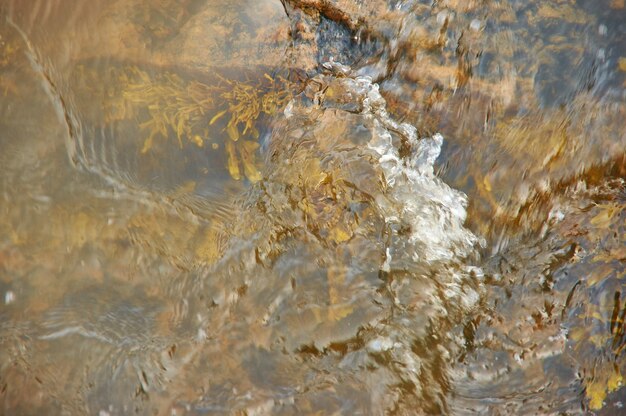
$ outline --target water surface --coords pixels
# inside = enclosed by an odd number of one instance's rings
[[[355,8],[351,1],[337,2],[336,9],[300,8],[302,1],[61,1],[6,1],[0,7],[0,401],[5,414],[620,414],[623,410],[625,290],[626,63],[624,5],[621,1],[468,2],[381,1]]]

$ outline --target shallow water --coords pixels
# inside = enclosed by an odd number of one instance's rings
[[[319,9],[316,1],[59,1],[6,1],[0,4],[0,404],[3,414],[622,414],[626,414],[623,384],[625,332],[626,190],[626,21],[623,1],[465,2],[377,1],[362,5],[346,0]]]

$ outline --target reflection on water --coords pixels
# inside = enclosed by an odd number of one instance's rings
[[[508,414],[618,414],[623,411],[626,231],[626,125],[626,33],[623,1],[471,2],[374,1],[370,2],[160,0],[68,1],[7,1],[0,6],[0,412],[8,414]]]

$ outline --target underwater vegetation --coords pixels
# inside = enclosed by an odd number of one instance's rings
[[[252,182],[260,180],[259,166],[256,155],[259,145],[261,126],[266,125],[269,119],[283,109],[288,102],[298,91],[299,81],[287,71],[271,75],[269,70],[257,72],[253,75],[230,71],[237,77],[229,78],[217,72],[210,81],[189,80],[174,71],[149,72],[135,65],[113,66],[109,68],[107,76],[112,79],[105,90],[98,90],[100,72],[86,65],[80,65],[77,72],[79,80],[90,90],[103,97],[104,107],[102,123],[106,125],[124,120],[134,120],[143,134],[140,154],[156,151],[158,141],[176,140],[180,149],[191,144],[201,148],[209,145],[216,150],[223,146],[227,156],[226,167],[231,177],[236,180],[244,178]]]

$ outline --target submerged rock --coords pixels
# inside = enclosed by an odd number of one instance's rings
[[[549,39],[530,48],[518,39],[534,39],[532,15],[537,10],[539,26],[554,27],[557,9],[532,3],[436,2],[298,0],[263,3],[261,13],[237,3],[164,0],[133,11],[140,2],[111,2],[104,14],[95,13],[110,33],[124,33],[124,41],[87,36],[73,53],[58,52],[34,26],[65,11],[59,1],[24,18],[16,8],[15,22],[27,35],[20,44],[59,117],[60,128],[50,130],[45,122],[35,130],[57,138],[45,147],[37,134],[13,141],[3,155],[4,240],[0,250],[5,300],[0,331],[3,408],[16,413],[108,413],[263,414],[342,413],[349,414],[577,411],[583,402],[598,410],[607,398],[618,406],[623,369],[624,159],[623,104],[614,102],[622,77],[601,81],[613,58],[598,54],[599,68],[584,82],[553,76],[561,57],[571,61],[586,56],[582,51],[558,52],[553,66],[533,63],[517,72],[516,63],[530,61]],[[330,57],[293,100],[292,89],[264,66],[269,62],[313,71]],[[454,186],[472,194],[472,225],[491,239],[491,256],[480,262],[481,239],[466,228],[467,197]],[[569,96],[545,94],[562,84],[577,95],[562,109],[549,108]],[[19,100],[17,114],[29,114],[48,99],[35,91],[36,108]],[[448,141],[438,134],[419,134],[413,126],[395,121],[389,114],[402,115],[425,131],[443,131]],[[443,146],[448,157],[441,169],[452,187],[437,176],[435,162]],[[65,139],[74,165],[58,163]],[[566,30],[577,31],[587,19],[576,13]],[[518,23],[515,12],[528,8],[527,23]],[[25,117],[14,117],[11,135]],[[90,87],[81,96],[76,89],[82,83]]]
[[[349,67],[332,62],[274,119],[272,134],[263,140],[261,156],[265,159],[259,180],[236,200],[231,222],[224,225],[223,255],[208,266],[173,276],[171,281],[156,282],[150,291],[168,299],[160,308],[147,309],[141,305],[157,303],[125,283],[118,292],[104,286],[66,294],[60,303],[27,328],[29,368],[44,370],[50,358],[59,357],[58,377],[44,377],[42,384],[63,380],[47,387],[55,398],[38,404],[39,408],[67,407],[76,411],[123,413],[130,409],[146,414],[167,409],[186,409],[193,414],[211,412],[284,413],[343,412],[378,413],[394,410],[400,413],[443,412],[446,408],[449,365],[464,343],[453,331],[476,308],[482,292],[482,269],[473,266],[481,240],[464,227],[466,198],[433,174],[443,137],[419,138],[414,127],[392,120],[375,83],[368,77],[354,75]],[[76,399],[65,390],[78,391],[84,383],[96,386]],[[18,351],[17,344],[7,341],[9,351]],[[73,355],[81,359],[73,363],[67,358]],[[123,394],[135,386],[135,395]]]
[[[419,139],[413,126],[395,122],[386,112],[384,100],[369,77],[353,76],[348,68],[335,64],[325,73],[310,79],[305,90],[285,109],[285,116],[277,118],[264,153],[266,162],[262,180],[253,185],[242,200],[241,215],[233,225],[234,235],[224,257],[205,275],[193,278],[194,292],[210,295],[216,307],[210,311],[193,308],[204,317],[203,327],[237,351],[239,359],[262,353],[274,364],[264,375],[275,382],[256,384],[253,390],[241,383],[259,370],[257,360],[238,362],[238,373],[219,371],[212,365],[199,366],[198,374],[212,374],[213,383],[236,386],[237,394],[222,395],[208,394],[191,406],[210,406],[251,410],[261,398],[272,398],[272,412],[356,411],[377,413],[393,409],[400,411],[444,411],[448,363],[460,346],[450,333],[477,304],[481,292],[482,271],[470,265],[481,241],[463,226],[466,201],[463,194],[449,187],[432,173],[442,140],[441,136]],[[226,352],[218,347],[209,353],[210,358]],[[279,376],[286,370],[292,377]],[[288,403],[277,400],[289,396]]]

